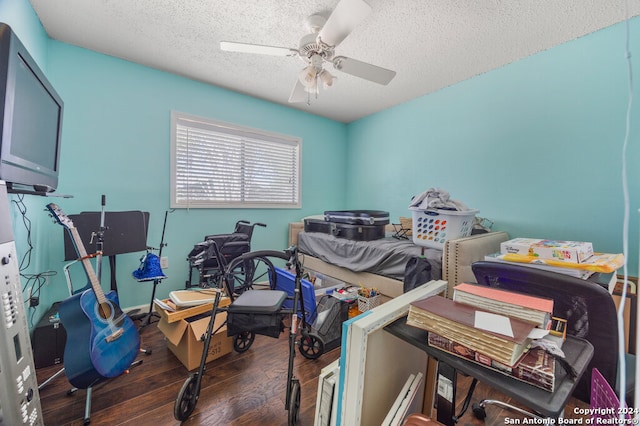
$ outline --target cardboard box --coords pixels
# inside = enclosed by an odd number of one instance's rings
[[[195,311],[202,310],[200,306],[194,308],[184,309],[174,312],[167,312],[156,305],[156,310],[165,312],[158,323],[158,327],[166,337],[168,347],[189,371],[199,367],[205,343],[199,339],[206,331],[211,317],[201,312],[191,315],[189,314]],[[227,336],[225,325],[211,338],[206,363],[210,362],[232,352],[233,346],[233,338]],[[217,312],[213,329],[215,330],[226,321],[226,312]]]
[[[563,261],[575,263],[582,263],[591,257],[594,253],[592,243],[588,242],[565,241],[524,238],[517,238],[501,243],[501,254],[516,254],[546,259]]]
[[[206,303],[204,304],[186,308],[181,308],[179,307],[169,299],[166,299],[161,301],[175,310],[171,311],[165,310],[154,301],[154,307],[162,319],[166,320],[169,323],[196,316],[197,315],[212,311],[213,307],[213,303]],[[226,307],[231,303],[229,297],[221,297],[219,301],[219,307]]]

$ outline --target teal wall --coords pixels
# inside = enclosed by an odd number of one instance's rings
[[[21,272],[24,276],[22,284],[24,289],[34,283],[36,289],[39,282],[43,286],[41,292],[34,291],[34,295],[40,296],[42,302],[38,308],[29,308],[28,313],[28,320],[30,325],[35,324],[53,301],[60,299],[52,299],[52,290],[56,290],[60,286],[52,284],[55,277],[36,279],[36,275],[54,269],[50,262],[50,256],[47,231],[50,223],[43,211],[44,201],[39,197],[10,195],[9,198],[17,253],[20,260]],[[49,40],[37,16],[27,0],[0,0],[0,21],[9,24],[43,71],[47,73],[48,52]],[[58,269],[50,273],[60,275],[62,271]],[[21,215],[21,211],[26,211],[26,216]]]
[[[65,101],[64,142],[62,154],[59,192],[71,194],[75,197],[58,202],[67,212],[99,211],[101,193],[106,195],[108,211],[137,210],[148,211],[151,215],[148,244],[157,248],[160,243],[164,214],[169,209],[170,111],[174,110],[274,132],[296,136],[302,139],[302,182],[303,188],[302,209],[179,209],[168,215],[163,255],[169,258],[168,278],[158,289],[158,296],[166,297],[169,291],[184,287],[188,274],[186,255],[206,235],[231,232],[237,220],[242,219],[267,223],[267,228],[257,228],[252,244],[252,249],[283,249],[287,247],[288,223],[321,210],[325,204],[344,207],[344,193],[346,125],[128,62],[58,42],[52,41],[50,45],[49,77]],[[131,273],[137,267],[141,253],[117,256],[117,278],[122,306],[135,306],[149,301],[151,284],[139,284],[132,280]],[[62,230],[51,228],[57,238],[51,240],[51,251],[59,258]],[[334,163],[338,173],[328,173],[326,165]]]
[[[37,62],[40,67],[45,72],[47,68],[47,56],[48,37],[37,16],[28,1],[24,0],[0,0],[0,21],[9,24],[13,30],[28,49],[31,55]]]
[[[598,251],[621,252],[623,210],[621,163],[627,101],[627,72],[624,49],[625,24],[616,25],[347,125],[48,39],[27,0],[0,0],[0,19],[14,26],[65,101],[65,111],[59,192],[74,196],[54,200],[68,214],[100,210],[100,195],[106,195],[108,211],[141,210],[151,212],[148,245],[159,246],[164,215],[169,207],[170,112],[174,110],[299,137],[303,139],[303,207],[299,209],[205,209],[177,210],[168,216],[163,255],[169,256],[168,278],[158,287],[158,297],[166,297],[171,290],[182,288],[187,277],[186,253],[206,234],[230,232],[238,219],[266,222],[269,228],[256,230],[253,249],[285,248],[288,222],[329,209],[354,208],[389,210],[394,220],[407,214],[410,197],[431,187],[441,187],[495,222],[494,229],[506,230],[513,236],[590,240]],[[44,308],[67,295],[63,276],[62,227],[51,222],[43,208],[51,200],[27,195],[28,216],[32,223],[33,259],[30,272],[57,271],[43,290],[41,309],[30,312],[36,320]],[[639,186],[638,105],[633,106],[632,139],[627,152],[631,218],[629,272],[637,275]],[[130,277],[142,253],[117,256],[117,276],[123,307],[147,304],[151,291],[151,283],[137,283]],[[632,41],[640,39],[640,21],[636,18],[631,22],[634,80],[639,81],[638,47]],[[27,250],[25,229],[14,206],[14,229],[19,255]],[[81,267],[73,266],[74,286],[86,281]],[[108,290],[109,273],[105,272],[103,287]]]
[[[360,120],[349,125],[348,158],[353,159],[347,171],[347,197],[349,209],[364,206],[389,210],[394,218],[411,215],[407,208],[412,196],[433,187],[441,188],[495,222],[494,229],[508,231],[513,237],[525,237],[592,241],[597,252],[623,252],[623,220],[622,159],[628,91],[628,76],[625,55],[625,24],[619,24]],[[635,86],[630,141],[626,152],[630,201],[629,262],[630,274],[637,274],[638,248],[638,216],[640,185],[640,95],[637,83],[640,79],[640,17],[631,21],[631,44]]]
[[[285,107],[48,39],[36,18],[37,27],[30,34],[34,41],[26,44],[29,49],[44,44],[47,56],[46,74],[65,102],[63,136],[58,193],[72,195],[74,198],[49,198],[26,196],[34,246],[34,272],[57,271],[41,294],[41,307],[31,315],[37,320],[47,306],[68,295],[63,273],[63,228],[53,223],[43,209],[52,200],[68,215],[86,211],[100,211],[101,195],[106,195],[106,211],[141,210],[150,212],[148,244],[157,248],[160,244],[164,215],[169,208],[170,112],[173,110],[302,138],[302,209],[205,209],[177,210],[168,215],[163,255],[169,258],[168,278],[158,286],[157,297],[167,297],[170,290],[183,288],[188,275],[186,255],[205,235],[231,232],[236,222],[241,219],[266,223],[268,228],[257,228],[252,243],[252,249],[285,249],[288,242],[288,223],[322,210],[328,205],[335,209],[344,208],[346,125]],[[126,307],[148,304],[153,284],[136,282],[131,275],[143,253],[117,255],[117,279],[121,306]],[[31,20],[35,15],[26,0],[14,1],[10,5],[1,0],[0,21],[8,17],[8,23]],[[26,251],[26,237],[21,217],[14,213],[14,226],[19,254]],[[73,287],[82,287],[87,281],[81,265],[71,266]],[[105,291],[109,289],[109,268],[105,261],[102,283]]]

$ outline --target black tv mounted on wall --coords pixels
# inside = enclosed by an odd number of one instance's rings
[[[17,36],[7,24],[0,23],[0,179],[5,181],[9,190],[18,191],[22,189],[45,193],[54,191],[58,186],[59,164],[63,110],[63,101]]]

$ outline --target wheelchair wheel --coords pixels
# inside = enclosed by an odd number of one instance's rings
[[[195,373],[186,380],[179,392],[174,404],[174,416],[177,421],[186,421],[194,410],[199,396],[198,381],[198,373]]]
[[[253,289],[255,285],[268,285],[271,290],[275,283],[273,277],[275,277],[275,269],[273,264],[267,257],[257,257],[238,262],[232,266],[232,268],[227,274],[227,279],[235,294],[239,295],[249,289]]]
[[[302,333],[299,343],[299,352],[306,358],[311,360],[316,359],[322,355],[324,351],[324,343],[320,337],[314,333]]]
[[[299,412],[301,396],[300,388],[300,384],[297,378],[293,378],[290,385],[291,386],[289,398],[288,419],[288,425],[290,426],[295,425],[298,421]]]
[[[233,343],[233,347],[236,352],[240,353],[244,352],[250,348],[255,339],[255,333],[248,331],[244,331],[235,336]]]

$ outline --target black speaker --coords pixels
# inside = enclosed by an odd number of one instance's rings
[[[60,302],[56,302],[38,323],[34,329],[32,340],[34,355],[34,363],[36,369],[62,363],[66,341],[66,332],[58,317],[58,306]]]

